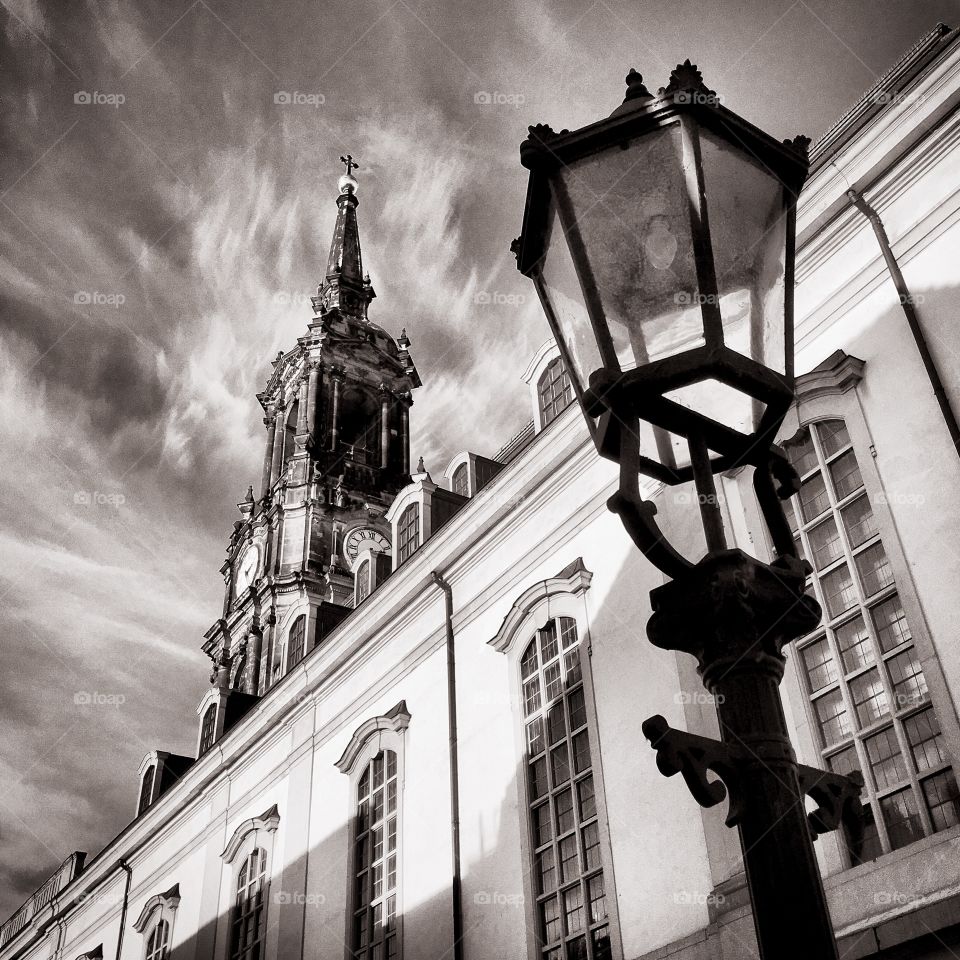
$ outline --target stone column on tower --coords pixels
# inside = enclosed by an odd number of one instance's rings
[[[389,448],[390,442],[389,421],[391,398],[391,392],[385,384],[381,384],[379,389],[381,400],[381,422],[380,451],[380,465],[382,469],[387,469],[389,465]]]
[[[307,409],[308,403],[308,378],[302,377],[299,384],[298,393],[298,413],[295,439],[297,452],[299,453],[305,450],[308,434],[308,413]]]
[[[345,371],[341,368],[335,367],[330,370],[332,382],[332,418],[331,422],[330,447],[331,451],[335,452],[337,448],[339,436],[339,428],[341,397],[341,388],[345,375]]]
[[[309,364],[307,406],[307,431],[311,444],[316,441],[316,405],[319,387],[320,363],[312,360]]]
[[[276,412],[273,407],[263,419],[267,432],[262,470],[261,488],[260,495],[262,500],[267,497],[272,485],[272,465],[275,440],[275,428]]]
[[[285,408],[283,404],[277,404],[275,412],[274,423],[271,474],[271,489],[278,479],[282,470],[282,459],[284,442],[285,422]]]

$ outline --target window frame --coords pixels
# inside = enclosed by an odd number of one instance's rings
[[[894,578],[891,585],[871,595],[868,608],[856,604],[829,621],[839,626],[856,619],[857,612],[875,608],[891,593],[899,596],[928,688],[926,700],[900,712],[899,721],[906,721],[933,705],[948,756],[952,758],[955,777],[960,771],[960,726],[928,628],[878,468],[873,440],[856,390],[864,363],[841,352],[837,354],[831,370],[825,364],[797,380],[798,401],[788,414],[778,436],[778,444],[794,438],[800,429],[828,420],[840,419],[845,423],[862,477],[863,493],[849,493],[842,501],[846,507],[864,495],[868,496],[878,532],[857,547],[858,551],[880,538]],[[826,768],[826,757],[838,755],[855,740],[864,742],[860,728],[829,747],[821,747],[819,725],[798,651],[826,634],[823,623],[807,637],[793,642],[787,652],[787,671],[782,690],[792,715],[806,721],[795,742],[804,761],[817,768]],[[829,835],[827,874],[859,867],[839,832]],[[751,513],[750,524],[773,556],[772,542],[753,496],[749,500]],[[935,843],[960,834],[960,828],[952,827],[938,833],[929,833],[908,846],[911,850],[918,843]],[[921,785],[936,775],[934,767],[916,775],[920,783],[919,805],[922,816],[927,816]],[[887,729],[894,722],[892,713],[871,725],[867,736]],[[906,847],[890,849],[883,834],[885,847],[877,858],[900,854]],[[830,509],[809,523],[810,527],[835,514]],[[845,699],[849,722],[856,724],[856,714]],[[835,665],[843,663],[831,641],[830,649]],[[908,765],[913,763],[912,749],[901,754]],[[848,446],[831,453],[831,460],[839,459]],[[873,775],[868,764],[861,766],[867,780]],[[887,796],[897,792],[892,788],[875,792]],[[867,672],[875,663],[850,673]],[[856,747],[858,761],[867,754]],[[878,804],[874,820],[882,819]],[[863,869],[870,869],[868,858]],[[905,644],[893,652],[908,648]]]
[[[421,529],[421,515],[422,505],[418,500],[405,505],[397,520],[397,550],[398,566],[407,561],[416,551],[420,547]]]
[[[537,410],[541,429],[546,428],[550,423],[554,422],[575,399],[571,378],[561,355],[559,354],[548,362],[538,377],[536,386]],[[544,400],[545,390],[549,390],[550,396],[548,400]],[[553,374],[559,370],[558,375]]]
[[[591,768],[593,775],[602,873],[604,877],[612,958],[623,957],[622,939],[617,898],[617,887],[612,852],[591,656],[592,642],[585,594],[593,577],[578,559],[568,576],[557,576],[535,584],[518,597],[497,634],[488,644],[509,658],[510,704],[516,756],[520,767],[526,772],[527,761],[526,720],[523,710],[522,655],[540,627],[550,619],[569,616],[576,624],[581,652],[580,662],[589,737]],[[533,827],[526,775],[515,779],[518,806],[522,813],[522,825],[519,831],[525,904],[525,924],[528,960],[543,960],[544,950],[540,947],[536,912],[538,899],[535,883],[535,848],[533,844]]]
[[[204,756],[215,745],[216,741],[217,714],[219,707],[217,702],[211,702],[204,710],[202,716],[199,742],[198,749],[198,758]]]
[[[141,777],[140,784],[140,790],[138,799],[137,812],[138,817],[145,813],[153,803],[156,790],[156,781],[158,768],[158,764],[155,762],[149,765]],[[150,777],[148,785],[147,778]]]
[[[306,655],[306,646],[307,624],[308,617],[306,611],[295,616],[287,634],[285,673],[289,671],[303,660]],[[294,645],[295,639],[299,645],[299,655],[295,660],[293,655],[295,651]],[[294,637],[294,631],[300,628],[298,637]]]
[[[357,810],[360,778],[376,756],[383,751],[393,751],[397,760],[397,776],[396,895],[396,914],[397,960],[404,960],[404,905],[405,757],[405,731],[411,719],[405,702],[401,701],[387,714],[368,719],[357,728],[335,766],[349,778],[348,840],[344,932],[344,955],[347,960],[353,960],[356,951],[353,945],[353,920],[358,908],[356,894],[357,860]]]

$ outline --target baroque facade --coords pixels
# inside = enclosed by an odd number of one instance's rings
[[[213,663],[212,686],[199,705],[196,758],[154,751],[141,764],[131,824],[90,862],[74,854],[0,930],[0,959],[245,960],[491,957],[726,960],[757,955],[736,835],[723,825],[724,808],[699,809],[679,778],[661,778],[639,724],[659,712],[675,727],[716,738],[717,718],[689,657],[654,649],[644,637],[649,591],[661,582],[606,508],[616,470],[596,456],[554,345],[546,343],[522,374],[530,389],[533,421],[492,457],[464,450],[436,480],[409,456],[409,410],[419,380],[404,333],[396,340],[367,316],[374,293],[361,262],[355,179],[348,159],[328,265],[305,336],[276,360],[261,399],[266,425],[261,483],[245,497],[227,550],[224,608],[203,643]],[[864,775],[867,828],[862,838],[829,833],[815,843],[843,957],[941,957],[960,951],[959,647],[955,639],[960,463],[948,424],[960,401],[955,310],[960,274],[960,40],[942,25],[921,41],[817,142],[798,214],[797,335],[798,400],[780,436],[803,481],[789,514],[825,616],[821,627],[792,646],[782,692],[794,743],[804,764]],[[728,537],[752,554],[770,551],[748,476],[718,477]],[[647,483],[665,530],[690,555],[703,550],[692,491]]]

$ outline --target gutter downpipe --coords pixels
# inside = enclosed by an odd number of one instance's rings
[[[435,584],[443,591],[445,600],[445,612],[449,754],[451,810],[451,831],[453,870],[452,887],[453,929],[453,960],[463,960],[463,920],[461,878],[459,771],[456,694],[456,669],[454,635],[452,622],[453,610],[452,588],[439,572],[432,571],[431,576]]]
[[[878,242],[890,276],[898,293],[901,306],[916,345],[955,450],[960,456],[960,427],[930,350],[910,293],[890,245],[889,239],[879,214],[857,191],[851,188],[845,193],[851,202],[870,223]]]
[[[124,870],[126,875],[120,922],[120,926],[117,943],[116,960],[120,960],[128,907],[130,889],[132,881],[132,869],[124,858],[117,861],[117,866]]]

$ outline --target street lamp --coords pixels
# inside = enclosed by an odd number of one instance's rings
[[[636,71],[629,72],[626,99],[609,117],[573,132],[533,126],[519,153],[530,174],[521,238],[514,245],[520,271],[533,281],[598,451],[620,465],[620,487],[609,502],[638,547],[672,580],[653,591],[648,636],[655,646],[694,654],[705,685],[715,698],[723,743],[671,729],[659,715],[642,724],[664,774],[682,773],[698,802],[709,807],[729,795],[728,825],[738,825],[760,951],[763,958],[835,958],[836,948],[812,839],[844,821],[856,830],[862,777],[846,778],[798,765],[788,735],[778,688],[784,670],[783,646],[819,624],[821,608],[805,591],[806,564],[798,557],[781,501],[798,490],[798,478],[774,438],[794,398],[793,317],[795,203],[807,173],[806,137],[780,143],[722,106],[689,60],[674,70],[667,86],[652,96]],[[752,466],[755,492],[777,556],[769,565],[727,546],[713,474]],[[694,482],[708,551],[696,564],[669,545],[655,521],[656,506],[640,494],[640,473],[669,485]],[[819,805],[808,815],[805,794]],[[707,780],[708,769],[723,782]]]

